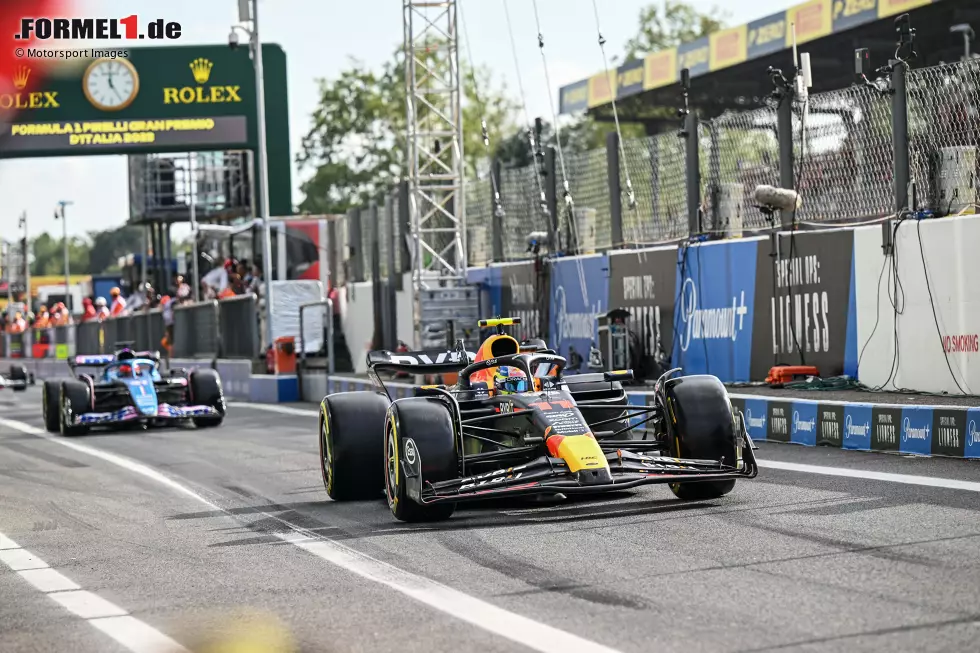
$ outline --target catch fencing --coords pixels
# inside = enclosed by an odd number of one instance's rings
[[[980,58],[958,63],[913,70],[901,65],[875,82],[812,95],[807,104],[774,95],[758,108],[705,118],[693,112],[672,131],[640,138],[625,138],[621,145],[615,132],[609,134],[604,148],[581,152],[564,151],[564,167],[553,147],[529,167],[509,168],[494,160],[486,173],[465,183],[468,265],[529,259],[528,236],[535,232],[548,234],[554,254],[581,254],[681,242],[701,236],[734,237],[757,234],[774,229],[818,229],[865,223],[896,215],[903,209],[928,211],[937,216],[973,212],[978,201],[977,149],[980,131]],[[389,271],[407,271],[410,259],[404,235],[408,228],[407,187],[403,184],[377,206],[378,222],[369,206],[350,212],[351,246],[345,257],[357,281],[390,276]],[[769,218],[755,206],[754,189],[758,184],[797,189],[803,200],[800,209]],[[563,174],[568,178],[572,211],[562,197]],[[696,138],[697,148],[688,148],[689,138]],[[393,203],[393,214],[381,209]]]
[[[29,329],[22,333],[8,333],[0,337],[0,358],[47,358],[64,360],[72,356],[110,353],[123,346],[139,350],[158,350],[175,358],[253,359],[260,356],[259,316],[256,297],[250,294],[223,299],[183,304],[172,309],[172,324],[162,309],[142,311],[128,315],[44,329]]]

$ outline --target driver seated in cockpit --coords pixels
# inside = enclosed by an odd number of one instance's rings
[[[495,394],[500,395],[520,393],[529,391],[530,387],[526,374],[519,367],[513,366],[500,366],[493,369],[493,389]]]

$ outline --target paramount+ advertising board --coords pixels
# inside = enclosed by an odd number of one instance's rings
[[[180,46],[91,53],[101,55],[61,69],[36,92],[22,93],[33,71],[30,58],[15,70],[13,81],[14,93],[0,97],[0,107],[6,103],[19,108],[17,120],[8,127],[0,140],[0,158],[252,148],[257,142],[254,70],[246,47],[234,50],[224,46]],[[267,71],[267,107],[270,111],[270,161],[278,138],[272,118],[285,111],[285,53],[276,45],[265,45],[263,50]]]

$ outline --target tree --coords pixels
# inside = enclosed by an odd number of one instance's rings
[[[96,232],[89,232],[88,236],[91,241],[89,272],[93,274],[99,274],[118,268],[117,264],[120,257],[130,253],[142,252],[144,244],[144,235],[142,229],[131,225],[125,225],[119,228]],[[173,250],[176,251],[176,243]]]
[[[625,61],[631,61],[650,53],[678,46],[683,43],[694,41],[724,28],[730,14],[715,7],[707,13],[702,13],[693,6],[683,0],[665,0],[663,4],[658,3],[642,8],[639,13],[639,27],[636,35],[625,43]]]
[[[127,225],[114,229],[88,232],[87,237],[69,237],[69,265],[71,274],[99,274],[117,268],[118,258],[130,253],[143,251],[143,233],[138,227]],[[32,239],[31,249],[32,253],[31,271],[33,275],[58,275],[64,273],[64,240],[55,238],[46,232]]]
[[[43,233],[33,239],[31,247],[33,258],[31,265],[31,273],[38,276],[63,274],[65,272],[64,265],[64,239],[55,239],[47,233]],[[69,237],[68,241],[70,273],[75,274],[84,274],[89,272],[89,247],[86,241],[77,237]]]
[[[407,123],[404,61],[399,51],[379,72],[367,69],[362,63],[352,59],[349,67],[335,80],[319,80],[319,101],[312,115],[312,125],[303,140],[297,162],[301,168],[313,169],[312,175],[301,186],[304,197],[299,210],[314,213],[340,213],[376,198],[401,178],[405,168]],[[486,119],[488,126],[496,132],[511,130],[516,107],[503,88],[495,85],[491,71],[484,67],[473,68],[464,61],[461,65],[463,137],[463,150],[466,173],[473,174],[486,154],[482,141],[481,120]],[[425,64],[432,67],[444,64],[437,60],[439,49],[434,47]]]

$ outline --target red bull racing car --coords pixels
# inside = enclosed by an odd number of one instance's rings
[[[466,352],[460,342],[454,350],[435,352],[403,352],[373,351],[368,354],[368,370],[379,390],[326,395],[319,410],[319,443],[323,481],[333,500],[370,499],[384,491],[393,515],[404,522],[449,519],[458,503],[509,496],[608,492],[663,482],[681,499],[704,500],[729,494],[738,479],[752,479],[758,474],[753,444],[722,383],[714,375],[675,376],[679,369],[669,371],[655,383],[652,406],[631,405],[621,383],[632,378],[631,370],[564,376],[565,359],[540,345],[522,345],[503,328],[520,322],[516,317],[480,320],[480,327],[496,329],[475,354]],[[401,371],[419,374],[457,373],[456,385],[417,386],[412,397],[392,399],[379,373]]]

